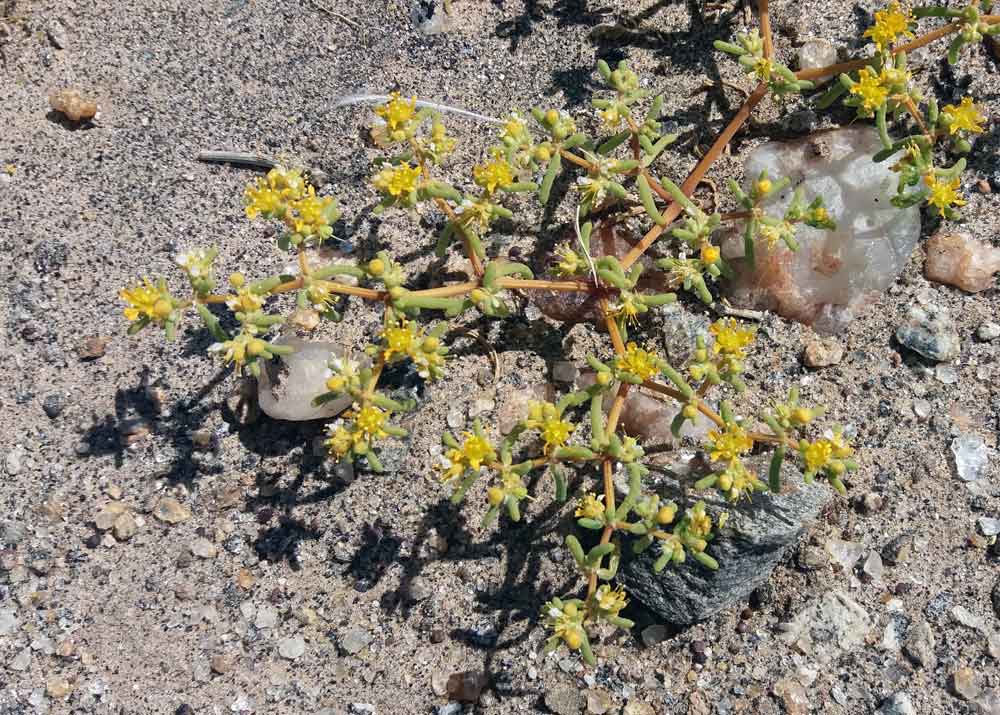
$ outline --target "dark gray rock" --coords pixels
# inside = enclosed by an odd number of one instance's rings
[[[896,339],[903,346],[929,359],[940,362],[954,360],[961,353],[961,341],[951,318],[946,310],[937,306],[929,305],[922,307],[912,306],[905,322],[897,328]]]
[[[652,565],[658,554],[655,544],[639,556],[632,556],[630,547],[624,549],[623,559],[629,559],[620,570],[619,579],[629,594],[668,622],[679,624],[689,624],[703,620],[734,604],[745,602],[752,591],[765,582],[788,548],[794,545],[807,524],[815,519],[821,509],[832,497],[832,491],[824,485],[803,483],[800,475],[786,475],[785,489],[781,494],[759,493],[751,499],[731,504],[714,496],[703,496],[709,511],[714,517],[722,511],[729,511],[729,521],[707,551],[721,564],[718,572],[707,569],[690,558],[678,566],[669,565],[659,575],[652,571]],[[667,489],[664,495],[682,504],[681,500]]]

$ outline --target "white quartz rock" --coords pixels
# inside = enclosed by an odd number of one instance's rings
[[[261,409],[271,418],[292,421],[302,421],[333,418],[351,405],[352,399],[347,395],[330,401],[315,407],[311,400],[326,392],[325,382],[332,374],[327,365],[328,360],[334,356],[342,356],[343,350],[341,346],[330,343],[304,341],[295,337],[285,336],[275,341],[276,344],[293,346],[294,350],[291,354],[267,363],[260,376],[258,386],[258,396]]]
[[[833,232],[798,226],[799,251],[792,252],[781,242],[771,250],[761,241],[756,246],[756,269],[749,268],[743,258],[742,229],[723,237],[723,253],[736,267],[737,277],[729,286],[735,304],[773,310],[784,316],[813,326],[818,333],[837,333],[896,279],[914,249],[920,233],[920,208],[897,209],[890,202],[896,192],[897,176],[890,171],[893,159],[875,164],[870,158],[882,148],[875,129],[865,125],[815,134],[797,142],[769,142],[755,149],[745,161],[746,182],[755,180],[765,168],[772,179],[789,177],[792,184],[765,204],[768,214],[781,217],[792,199],[793,189],[800,186],[807,204],[820,194],[837,227]]]

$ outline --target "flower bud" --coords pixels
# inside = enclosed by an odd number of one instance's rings
[[[259,338],[252,338],[247,345],[247,354],[253,357],[259,356],[266,352],[267,348],[267,343]]]
[[[368,265],[368,272],[373,276],[378,277],[384,274],[385,268],[384,261],[377,258],[371,260]]]
[[[772,190],[773,184],[768,178],[759,179],[755,184],[755,193],[759,196],[765,196]]]
[[[158,319],[165,319],[169,316],[173,309],[170,301],[164,298],[161,298],[154,303],[153,310],[154,316]]]
[[[669,524],[674,520],[676,513],[676,507],[671,505],[665,505],[660,507],[656,515],[656,520],[658,524],[663,525]]]
[[[793,420],[798,424],[804,425],[809,423],[814,417],[813,411],[809,408],[799,407],[794,410],[792,414]]]
[[[559,115],[557,111],[553,109],[548,109],[544,116],[546,124],[552,125],[556,123],[559,119]]]
[[[612,377],[610,371],[598,371],[595,377],[595,380],[598,385],[604,386],[608,385],[611,381]]]
[[[503,490],[499,487],[494,486],[488,489],[487,494],[489,503],[493,506],[499,506],[504,501],[505,495]]]
[[[440,341],[437,337],[431,336],[427,336],[423,341],[421,347],[422,351],[429,353],[437,351],[440,345]]]
[[[571,650],[578,650],[582,645],[582,638],[576,630],[566,632],[563,638],[567,646]]]
[[[229,277],[229,282],[232,287],[238,289],[242,287],[245,283],[245,278],[242,273],[237,272],[233,272]]]

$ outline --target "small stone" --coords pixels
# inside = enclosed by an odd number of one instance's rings
[[[189,436],[194,446],[200,449],[207,449],[212,445],[213,437],[212,431],[208,429],[199,429],[191,432]]]
[[[864,514],[869,515],[880,512],[884,505],[884,500],[882,496],[875,492],[867,492],[857,500],[857,507],[860,512]]]
[[[103,336],[88,336],[83,339],[77,348],[77,355],[82,360],[93,360],[101,357],[105,354],[107,346],[111,339]]]
[[[360,652],[370,644],[373,638],[369,632],[361,628],[352,628],[345,633],[338,640],[338,647],[341,652],[348,655],[355,655]]]
[[[895,537],[883,547],[881,553],[884,563],[891,565],[895,565],[905,563],[909,558],[912,552],[914,539],[912,533],[906,532]]]
[[[296,337],[284,336],[275,340],[275,344],[291,347],[293,352],[276,360],[267,361],[258,381],[258,396],[260,408],[273,419],[293,421],[308,421],[335,417],[349,407],[353,399],[348,395],[343,395],[317,406],[312,403],[315,397],[326,392],[325,382],[332,374],[327,363],[332,359],[341,359],[344,351],[339,344],[304,341]]]
[[[808,715],[810,708],[809,701],[804,688],[801,683],[793,678],[787,677],[776,682],[772,691],[774,695],[780,699],[785,711],[789,715]]]
[[[832,366],[840,363],[844,355],[844,348],[838,341],[832,338],[810,340],[806,345],[803,354],[803,364],[808,367],[817,368]]]
[[[158,502],[154,510],[154,517],[165,523],[171,524],[175,524],[183,522],[191,518],[191,513],[189,509],[181,504],[175,499],[171,497],[163,497]]]
[[[126,541],[133,537],[139,528],[135,518],[128,512],[124,512],[118,516],[113,525],[113,531],[115,538],[119,541]]]
[[[961,348],[960,338],[949,315],[945,309],[934,306],[912,306],[905,322],[896,329],[896,337],[901,345],[929,359],[940,362],[953,360],[960,354]]]
[[[449,409],[446,415],[446,422],[449,428],[453,430],[457,430],[464,426],[465,422],[465,407],[459,404],[455,404]]]
[[[979,326],[977,330],[977,337],[983,341],[990,341],[994,340],[1000,336],[1000,324],[988,322]]]
[[[65,397],[59,394],[50,394],[45,397],[42,404],[42,408],[46,415],[51,419],[56,419],[63,411],[66,405],[66,401]]]
[[[564,684],[557,684],[546,692],[544,696],[544,703],[547,709],[557,715],[579,715],[586,706],[586,699],[583,693],[575,686]]]
[[[930,238],[926,244],[927,258],[924,269],[925,275],[929,280],[958,287],[968,292],[978,292],[995,286],[994,274],[1000,270],[1000,248],[993,247],[977,240],[967,233],[952,233],[942,230]]]
[[[827,40],[819,38],[813,38],[805,41],[799,50],[798,57],[800,70],[820,68],[836,64],[838,57],[836,47]]]
[[[953,365],[937,365],[935,369],[935,378],[943,384],[950,385],[958,384],[959,378],[958,372]]]
[[[31,651],[30,647],[25,647],[12,659],[8,662],[8,666],[11,670],[20,672],[21,671],[27,670],[31,662]]]
[[[864,644],[872,626],[870,617],[865,609],[842,591],[827,592],[815,602],[802,609],[791,621],[780,624],[778,639],[792,646],[801,653],[810,655],[819,663],[827,663],[844,652],[848,652]]]
[[[489,680],[485,672],[471,670],[453,673],[447,678],[446,689],[449,698],[461,702],[474,703],[478,701],[482,692],[488,684]]]
[[[911,662],[918,666],[931,670],[937,662],[934,651],[935,639],[930,625],[926,621],[922,621],[911,629],[903,646],[903,652]]]
[[[846,541],[840,539],[832,538],[826,542],[826,549],[830,556],[832,562],[839,565],[846,572],[850,572],[859,559],[861,558],[865,550],[862,544]]]
[[[953,693],[962,699],[968,701],[973,701],[981,694],[981,687],[979,675],[972,668],[964,667],[952,672],[949,683]]]
[[[656,712],[652,706],[646,703],[637,701],[630,701],[625,707],[622,712],[622,715],[656,715]]]
[[[217,674],[224,675],[232,670],[234,663],[233,659],[229,656],[224,654],[217,654],[211,658],[210,665],[213,672]]]
[[[367,703],[351,703],[349,707],[350,711],[354,715],[374,715],[375,711],[374,705]]]
[[[987,653],[995,660],[1000,661],[1000,632],[995,632],[988,635],[987,640]]]
[[[985,619],[973,613],[963,606],[957,604],[951,611],[953,619],[961,625],[971,628],[984,634],[988,633],[988,628]]]
[[[115,523],[120,516],[125,513],[125,505],[117,501],[112,501],[104,506],[97,514],[94,518],[94,524],[97,529],[101,531],[107,531],[112,529]]]
[[[55,49],[62,50],[68,48],[68,41],[66,29],[60,21],[56,19],[51,21],[46,29],[46,34],[50,42]]]
[[[269,605],[262,605],[257,611],[254,623],[255,627],[259,629],[266,629],[273,628],[277,625],[279,616],[277,609]]]
[[[646,647],[653,647],[666,640],[668,633],[666,626],[659,624],[653,624],[643,629],[641,633],[641,639]]]
[[[958,478],[966,482],[970,482],[978,480],[986,474],[989,458],[988,452],[983,438],[975,434],[961,434],[952,441],[950,448]]]
[[[879,715],[917,715],[916,711],[908,694],[902,691],[895,693],[884,702],[879,709]]]
[[[988,517],[981,517],[976,521],[981,534],[988,537],[993,536],[1000,535],[1000,519]]]
[[[453,702],[437,707],[436,715],[460,715],[464,709],[461,703]]]
[[[87,121],[94,118],[98,112],[97,104],[83,95],[76,89],[68,88],[54,91],[49,95],[49,104],[52,109],[65,115],[67,119],[73,122]]]
[[[292,637],[281,640],[278,647],[278,651],[280,656],[286,659],[295,660],[301,657],[305,652],[305,640],[301,637]]]
[[[26,450],[21,445],[17,445],[6,454],[4,460],[4,469],[8,476],[17,476],[22,471],[23,465],[23,460],[26,454]]]
[[[994,585],[991,594],[991,600],[994,612],[997,618],[1000,619],[1000,579]]]
[[[559,361],[553,364],[552,373],[552,379],[556,382],[573,384],[581,372],[574,363],[566,361]]]
[[[613,702],[610,695],[605,690],[599,689],[588,689],[586,692],[586,711],[587,715],[605,715],[613,706]]]
[[[0,637],[12,635],[16,630],[18,623],[16,613],[13,609],[2,609],[0,612]]]
[[[59,675],[50,677],[46,683],[46,692],[51,698],[60,700],[68,696],[72,689],[72,684],[64,677]]]
[[[883,562],[879,553],[872,551],[866,559],[862,567],[862,572],[872,581],[877,582],[881,582],[884,571]]]
[[[213,543],[204,537],[198,537],[191,545],[190,549],[192,554],[200,558],[207,559],[215,558],[217,554],[217,549]]]
[[[913,410],[916,417],[921,421],[926,421],[930,415],[932,410],[932,406],[930,402],[924,399],[917,398],[913,402]]]
[[[412,579],[406,584],[403,595],[406,600],[412,603],[423,601],[432,596],[432,590],[424,578],[418,576]]]

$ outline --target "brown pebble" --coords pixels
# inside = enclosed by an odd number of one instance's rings
[[[78,122],[93,119],[97,114],[99,108],[97,104],[91,100],[87,99],[76,89],[69,88],[53,91],[49,96],[49,103],[52,109],[62,113],[71,121]]]
[[[803,354],[803,363],[808,367],[816,368],[834,366],[842,361],[844,354],[844,348],[839,342],[831,338],[810,340],[805,346]]]
[[[111,339],[104,336],[88,336],[83,339],[77,348],[77,355],[82,360],[93,360],[101,357],[105,354],[107,345]]]
[[[995,286],[994,274],[1000,270],[1000,249],[977,240],[967,233],[952,233],[941,231],[930,238],[925,245],[927,256],[924,268],[924,274],[929,280],[958,287],[968,292],[978,292]]]
[[[980,179],[977,183],[977,188],[981,194],[987,194],[987,195],[992,193],[992,188],[989,182],[985,179]]]

